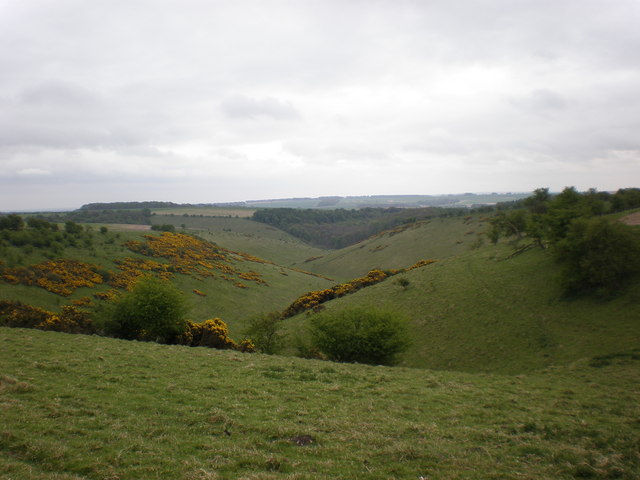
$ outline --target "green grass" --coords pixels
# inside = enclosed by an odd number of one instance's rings
[[[0,328],[0,479],[98,479],[115,478],[156,479],[357,479],[408,478],[451,479],[509,479],[640,478],[638,446],[640,439],[639,360],[632,355],[610,358],[610,364],[592,368],[586,360],[564,367],[517,376],[472,374],[340,364],[203,349],[122,341],[105,338],[17,329]],[[299,447],[294,439],[309,435],[314,442]]]
[[[190,318],[198,322],[215,317],[221,317],[229,326],[232,338],[240,335],[250,317],[263,312],[280,311],[306,291],[326,288],[333,283],[324,279],[290,270],[285,268],[273,265],[265,265],[245,262],[237,265],[242,270],[253,270],[261,274],[267,285],[263,285],[245,281],[247,288],[241,289],[235,286],[230,282],[219,279],[207,279],[203,280],[183,275],[176,275],[173,283],[189,297],[191,306]],[[193,293],[194,288],[205,293],[206,298]]]
[[[212,241],[229,249],[248,253],[271,261],[278,264],[287,266],[301,264],[308,258],[323,255],[329,252],[322,249],[311,246],[283,231],[265,224],[245,218],[199,217],[175,217],[158,215],[154,217],[153,223],[170,224],[180,227],[183,223],[187,229],[210,241]]]
[[[389,269],[407,267],[422,259],[442,259],[468,251],[477,241],[478,235],[482,236],[487,224],[482,215],[475,215],[468,217],[437,218],[408,225],[401,231],[391,231],[374,236],[357,244],[326,254],[321,258],[303,264],[305,269],[343,280],[359,277],[374,268]]]
[[[53,253],[47,248],[28,248],[29,253],[25,253],[25,248],[7,247],[5,256],[13,259],[20,258],[19,262],[7,262],[7,266],[28,266],[51,260],[62,258],[82,261],[98,265],[109,270],[116,270],[113,259],[139,256],[124,247],[122,243],[129,240],[140,240],[142,235],[151,232],[111,228],[107,234],[100,234],[97,230],[100,226],[94,226],[92,247],[79,246],[75,247],[66,247],[61,254]],[[51,293],[39,287],[29,287],[21,285],[13,285],[0,281],[0,299],[19,301],[50,310],[58,310],[60,306],[72,300],[85,296],[91,296],[96,292],[106,290],[111,287],[103,285],[94,289],[84,288],[78,289],[71,297],[67,298]]]
[[[282,310],[300,295],[310,290],[326,288],[333,283],[329,280],[295,271],[282,266],[236,260],[235,267],[244,272],[252,270],[259,273],[268,285],[263,285],[248,281],[242,281],[248,287],[243,289],[237,287],[232,283],[219,278],[208,278],[204,280],[190,276],[175,274],[172,281],[185,293],[191,307],[189,318],[197,322],[216,317],[222,318],[229,326],[232,337],[238,337],[250,317],[259,313],[269,311]],[[155,232],[129,230],[123,227],[119,230],[111,228],[106,235],[94,231],[92,247],[67,247],[61,255],[54,255],[53,260],[61,257],[96,264],[109,271],[118,271],[114,260],[127,257],[138,258],[149,258],[133,252],[122,245],[127,240],[140,240],[144,234],[159,235]],[[80,288],[69,297],[62,297],[35,286],[13,285],[0,281],[0,298],[5,300],[20,301],[55,312],[59,311],[61,306],[79,298],[110,289],[105,283],[94,288]],[[34,248],[28,255],[21,249],[14,247],[6,247],[11,258],[20,257],[22,266],[32,265],[48,260],[46,250]],[[194,288],[207,295],[201,296],[194,293]],[[256,243],[263,245],[265,237],[261,237]],[[237,220],[242,224],[246,220]],[[287,251],[280,247],[281,252]]]
[[[538,249],[507,259],[512,251],[509,246],[499,245],[473,250],[400,275],[342,298],[323,304],[330,311],[357,305],[371,305],[401,313],[411,320],[413,341],[410,348],[402,357],[401,366],[482,372],[524,372],[559,364],[563,364],[594,355],[604,355],[627,350],[640,344],[640,283],[636,282],[612,300],[602,301],[585,298],[569,300],[560,298],[557,280],[558,268],[547,253]],[[303,331],[307,316],[303,314],[287,320],[288,328],[295,332]],[[398,284],[398,278],[404,278],[410,282],[405,288]]]

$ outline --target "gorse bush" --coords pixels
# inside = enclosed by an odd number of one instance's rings
[[[369,307],[358,307],[349,309],[334,313],[320,313],[311,318],[311,336],[314,346],[331,360],[342,362],[352,362],[379,365],[391,365],[396,363],[397,355],[407,349],[409,345],[408,332],[405,319],[394,312],[377,310]]]
[[[186,322],[185,329],[181,335],[177,338],[177,343],[189,346],[202,346],[219,349],[236,349],[236,344],[229,336],[229,332],[227,324],[219,318],[213,318],[201,323],[195,323],[190,321]]]
[[[92,334],[96,332],[95,328],[88,312],[79,309],[75,306],[71,305],[67,305],[63,306],[60,313],[56,314],[43,309],[18,302],[10,301],[0,301],[0,326],[4,326],[18,328],[31,328],[69,333],[82,334]]]

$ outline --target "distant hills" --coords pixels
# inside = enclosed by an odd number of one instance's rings
[[[497,203],[514,201],[528,197],[529,193],[497,193],[471,193],[436,195],[382,195],[360,196],[331,196],[254,200],[238,202],[214,203],[200,203],[196,204],[155,201],[92,203],[81,206],[79,210],[117,210],[140,209],[160,209],[184,207],[226,207],[273,208],[346,209],[377,208],[396,207],[401,208],[444,207],[472,208],[487,205],[493,205]]]

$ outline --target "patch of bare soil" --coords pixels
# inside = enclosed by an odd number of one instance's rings
[[[622,218],[621,219],[622,222],[627,224],[628,225],[640,225],[640,212],[637,212],[626,216]]]

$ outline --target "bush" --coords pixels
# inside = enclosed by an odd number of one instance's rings
[[[131,291],[123,297],[116,303],[111,317],[105,325],[107,332],[119,338],[156,341],[162,343],[174,343],[179,335],[183,334],[187,327],[185,316],[188,310],[186,300],[181,292],[169,282],[148,276],[139,280]]]
[[[236,344],[229,336],[229,332],[227,324],[219,318],[213,318],[201,323],[195,323],[187,320],[185,331],[177,337],[176,341],[180,344],[194,347],[200,346],[218,349],[232,349],[248,353],[254,352],[256,348],[252,341],[248,339],[243,340],[240,344]]]
[[[219,349],[236,349],[236,344],[228,335],[229,333],[227,324],[219,318],[213,318],[201,323],[187,322],[185,330],[177,339],[177,343],[190,346],[201,346]]]
[[[395,363],[397,355],[408,348],[408,334],[405,320],[400,316],[392,312],[376,310],[372,308],[353,308],[336,313],[323,313],[315,315],[311,321],[311,335],[313,344],[331,360],[342,362],[353,362],[377,365],[391,365]]]
[[[632,276],[640,271],[640,240],[631,227],[618,222],[610,222],[604,219],[578,219],[572,223],[565,238],[556,245],[556,257],[563,265],[561,280],[565,295],[573,295],[591,293],[601,297],[611,296],[627,282]]]
[[[282,324],[282,316],[276,312],[271,313],[261,314],[250,319],[247,327],[243,332],[244,336],[252,341],[256,349],[262,353],[269,354],[274,354],[279,352],[283,348],[284,335],[280,332]]]

